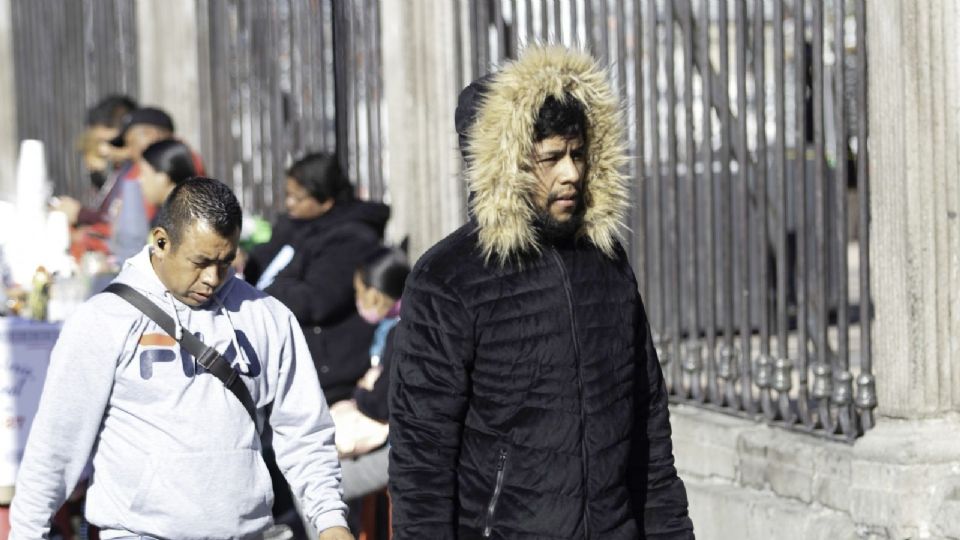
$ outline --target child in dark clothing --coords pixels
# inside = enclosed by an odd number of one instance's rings
[[[368,323],[377,325],[369,351],[370,368],[357,384],[352,398],[333,405],[331,412],[337,425],[337,444],[342,460],[344,499],[349,501],[384,488],[387,483],[387,452],[386,442],[388,411],[389,364],[393,330],[398,323],[403,287],[410,269],[403,251],[384,247],[368,257],[354,275],[357,311]]]

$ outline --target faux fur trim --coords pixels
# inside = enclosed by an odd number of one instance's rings
[[[628,204],[628,187],[620,171],[626,160],[620,109],[608,83],[606,74],[588,54],[556,46],[529,47],[522,56],[495,74],[480,104],[476,120],[470,131],[468,150],[471,160],[465,173],[472,193],[471,210],[478,223],[480,246],[487,261],[495,258],[501,265],[520,254],[541,249],[533,224],[535,216],[532,198],[537,181],[532,172],[534,125],[540,108],[549,95],[562,100],[567,93],[584,104],[587,122],[587,170],[582,190],[586,207],[583,224],[578,234],[588,239],[608,256],[613,257],[615,248],[622,235],[623,218]]]

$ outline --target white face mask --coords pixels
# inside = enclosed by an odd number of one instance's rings
[[[384,317],[376,308],[367,308],[362,305],[359,299],[356,300],[356,310],[365,321],[371,324],[376,324],[382,321]]]

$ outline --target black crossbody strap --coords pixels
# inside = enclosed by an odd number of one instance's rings
[[[182,336],[179,342],[196,360],[202,367],[221,381],[236,397],[247,411],[254,423],[259,434],[260,429],[256,411],[256,407],[249,391],[231,365],[232,364],[213,348],[208,346],[186,329],[182,329]],[[175,324],[173,318],[145,296],[128,285],[117,283],[112,283],[103,290],[118,295],[142,312],[156,323],[163,330],[172,337],[176,337]]]

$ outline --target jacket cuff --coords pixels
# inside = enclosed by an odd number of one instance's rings
[[[313,525],[318,533],[322,532],[327,529],[338,526],[348,528],[348,527],[344,510],[332,510],[319,515],[313,519]]]

